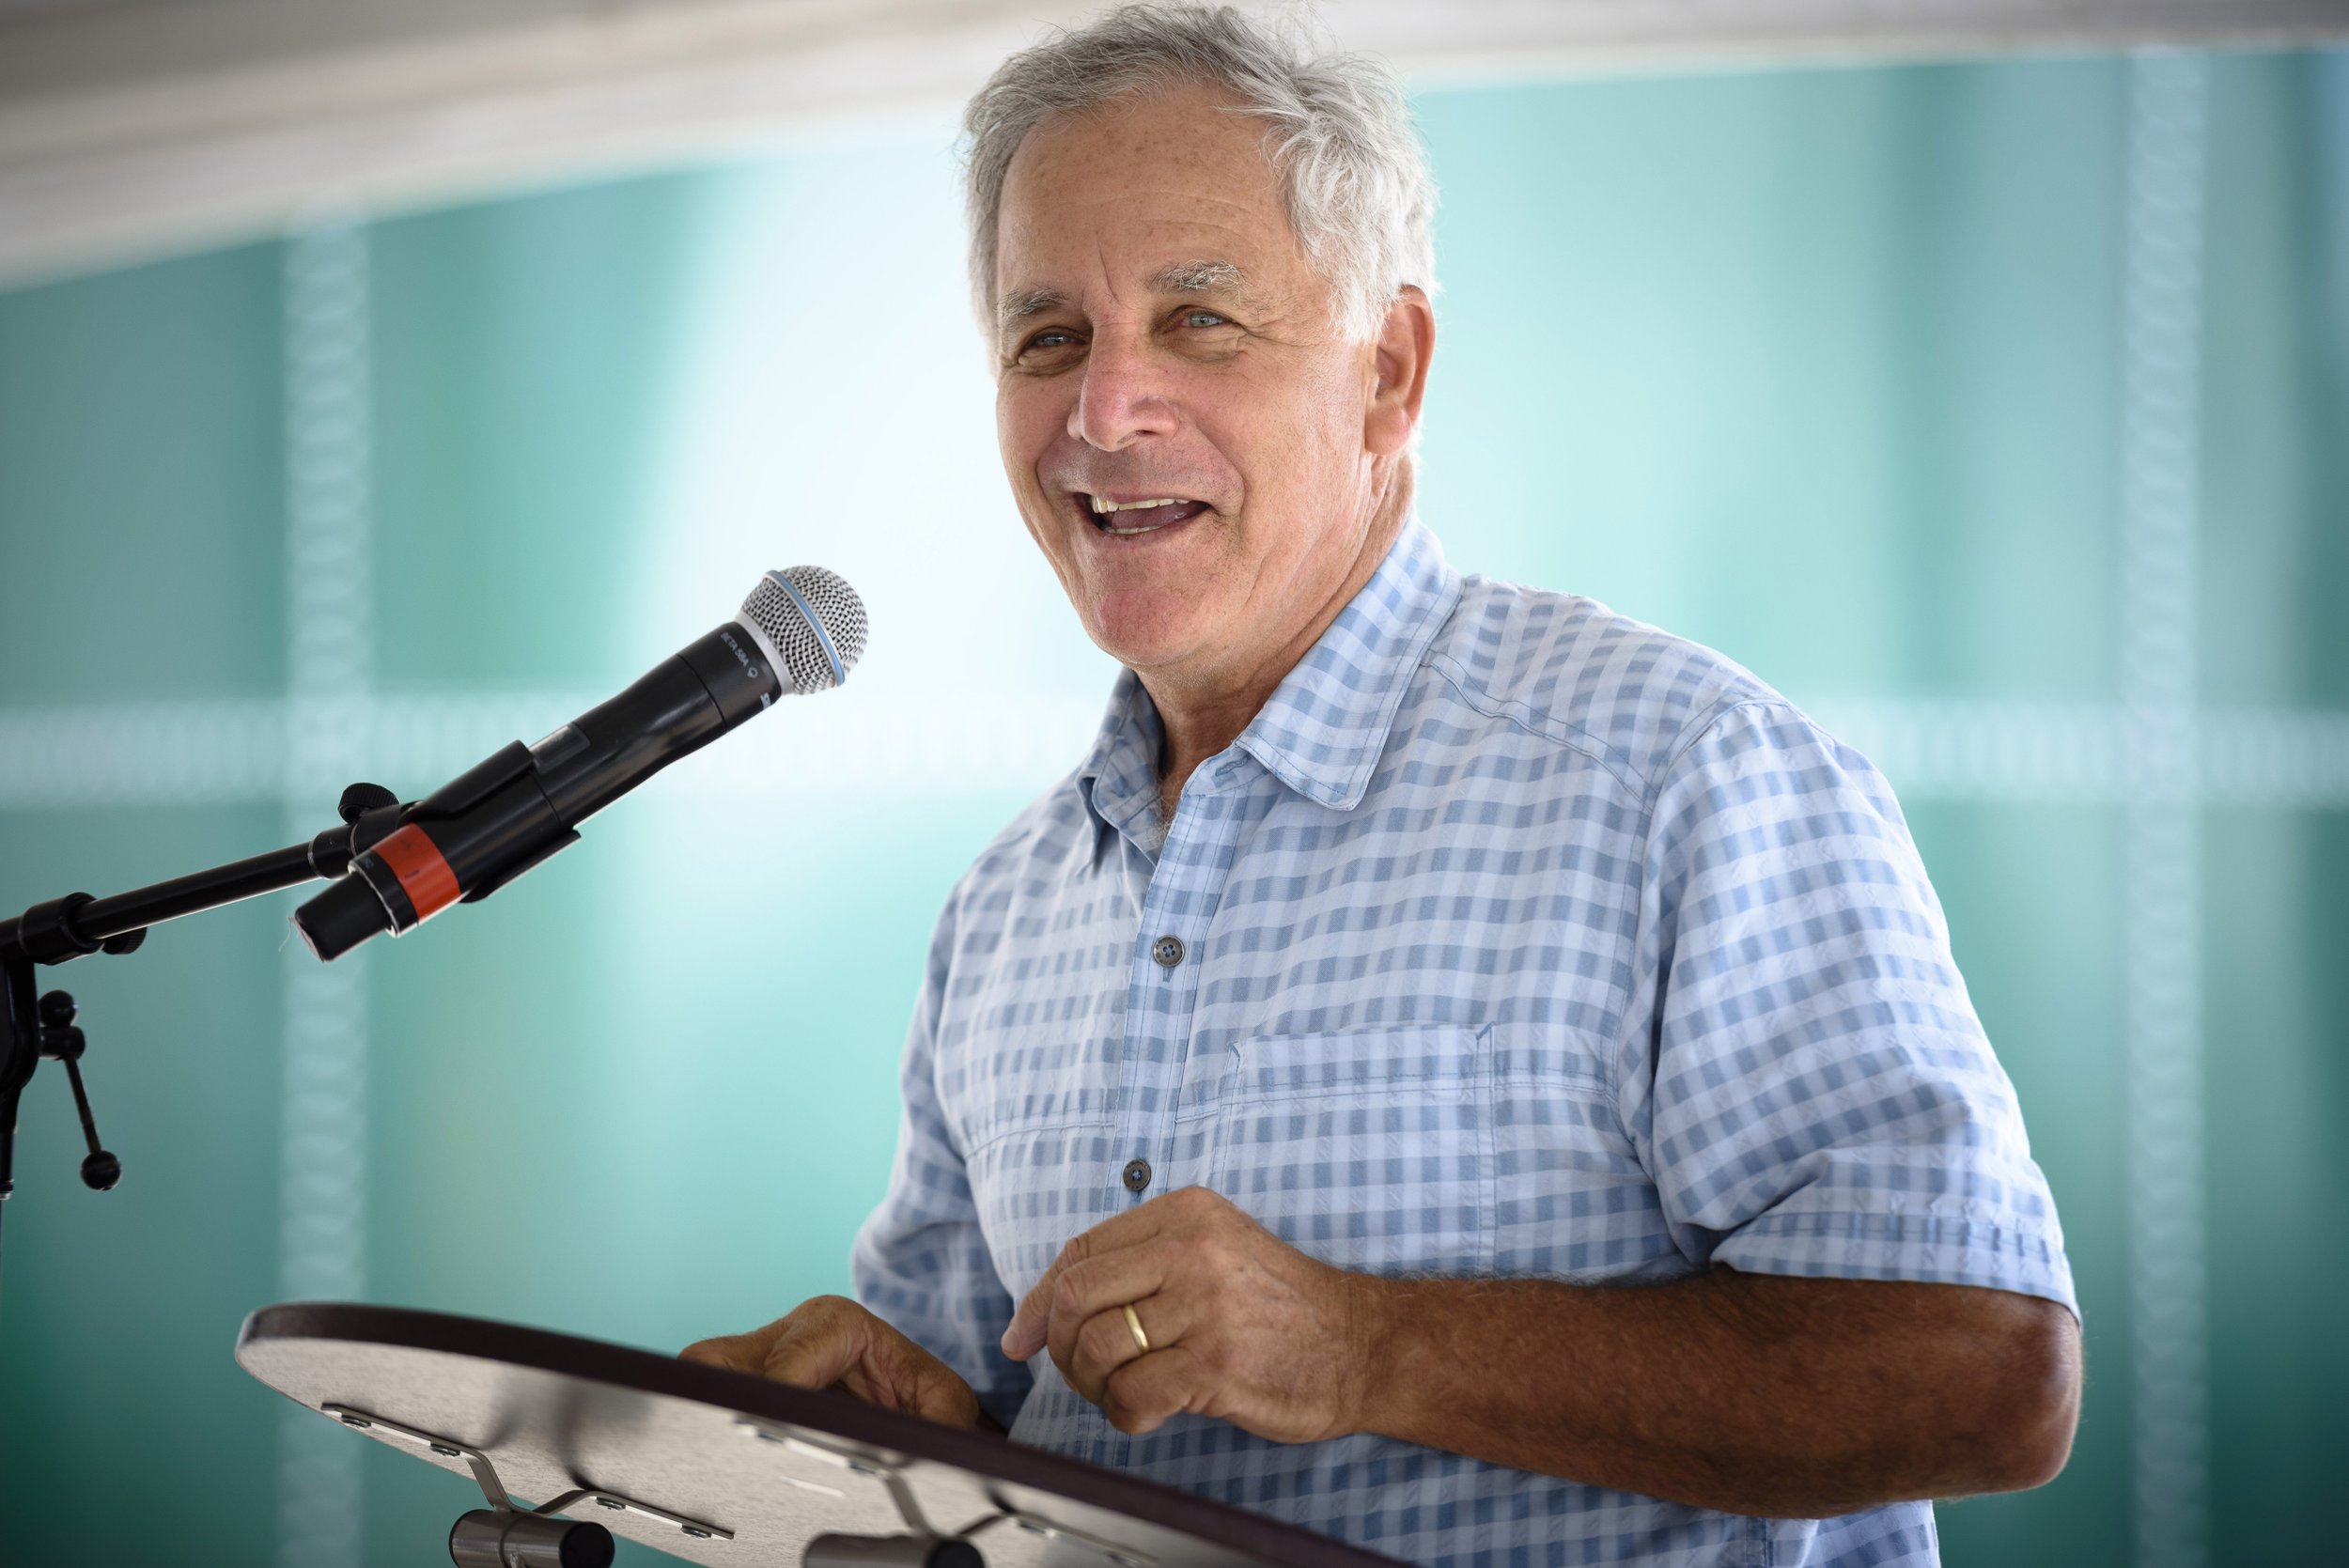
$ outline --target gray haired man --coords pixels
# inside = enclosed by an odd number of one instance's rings
[[[1010,60],[970,106],[972,282],[998,362],[998,436],[1018,508],[1092,638],[1126,667],[1094,751],[988,846],[943,911],[906,1057],[899,1161],[854,1257],[859,1302],[829,1297],[687,1355],[1079,1453],[1421,1562],[1932,1563],[1931,1497],[2037,1485],[2063,1465],[2077,1412],[2080,1348],[2061,1232],[2013,1098],[1951,961],[1939,908],[1881,777],[1735,664],[1590,602],[1455,574],[1412,509],[1413,445],[1435,341],[1429,183],[1399,92],[1379,68],[1311,53],[1232,11],[1132,6]]]

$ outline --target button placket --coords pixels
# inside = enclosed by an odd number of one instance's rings
[[[1118,1134],[1126,1162],[1111,1173],[1130,1203],[1164,1189],[1160,1167],[1172,1148],[1172,1134],[1200,980],[1196,938],[1216,905],[1235,850],[1242,815],[1233,801],[1204,780],[1186,800],[1160,848],[1142,902],[1140,931],[1129,975],[1126,1063]]]

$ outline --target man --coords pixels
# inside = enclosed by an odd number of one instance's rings
[[[2012,1098],[1950,958],[1940,912],[1889,791],[1867,764],[1728,660],[1578,598],[1457,576],[1411,510],[1413,443],[1435,339],[1427,177],[1392,81],[1363,61],[1315,59],[1232,12],[1133,7],[1007,62],[970,109],[973,273],[999,364],[999,437],[1019,509],[1094,640],[1127,666],[1093,753],[987,849],[943,911],[904,1064],[906,1114],[892,1188],[857,1243],[857,1303],[831,1297],[687,1355],[1075,1452],[1421,1562],[1930,1563],[1932,1496],[2038,1485],[2062,1466],[2077,1411],[2079,1346],[2060,1230]]]

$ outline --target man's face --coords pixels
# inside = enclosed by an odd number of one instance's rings
[[[1098,646],[1145,675],[1209,689],[1244,687],[1292,663],[1373,567],[1393,526],[1377,503],[1409,426],[1372,417],[1381,354],[1339,334],[1332,288],[1311,266],[1290,227],[1263,147],[1265,126],[1206,88],[1124,101],[1041,125],[1024,139],[1007,174],[999,224],[996,282],[999,442],[1022,516]]]

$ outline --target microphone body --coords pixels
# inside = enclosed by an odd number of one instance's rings
[[[578,839],[577,825],[651,776],[764,710],[782,695],[837,683],[863,651],[863,609],[844,582],[821,572],[844,598],[829,601],[795,591],[786,574],[770,573],[737,619],[722,625],[668,659],[619,693],[529,747],[514,741],[401,813],[399,825],[352,858],[350,873],[300,908],[293,922],[320,959],[331,960],[381,931],[403,934],[458,901],[479,901]],[[853,625],[841,624],[840,601],[854,609]],[[811,598],[830,612],[820,619]]]

